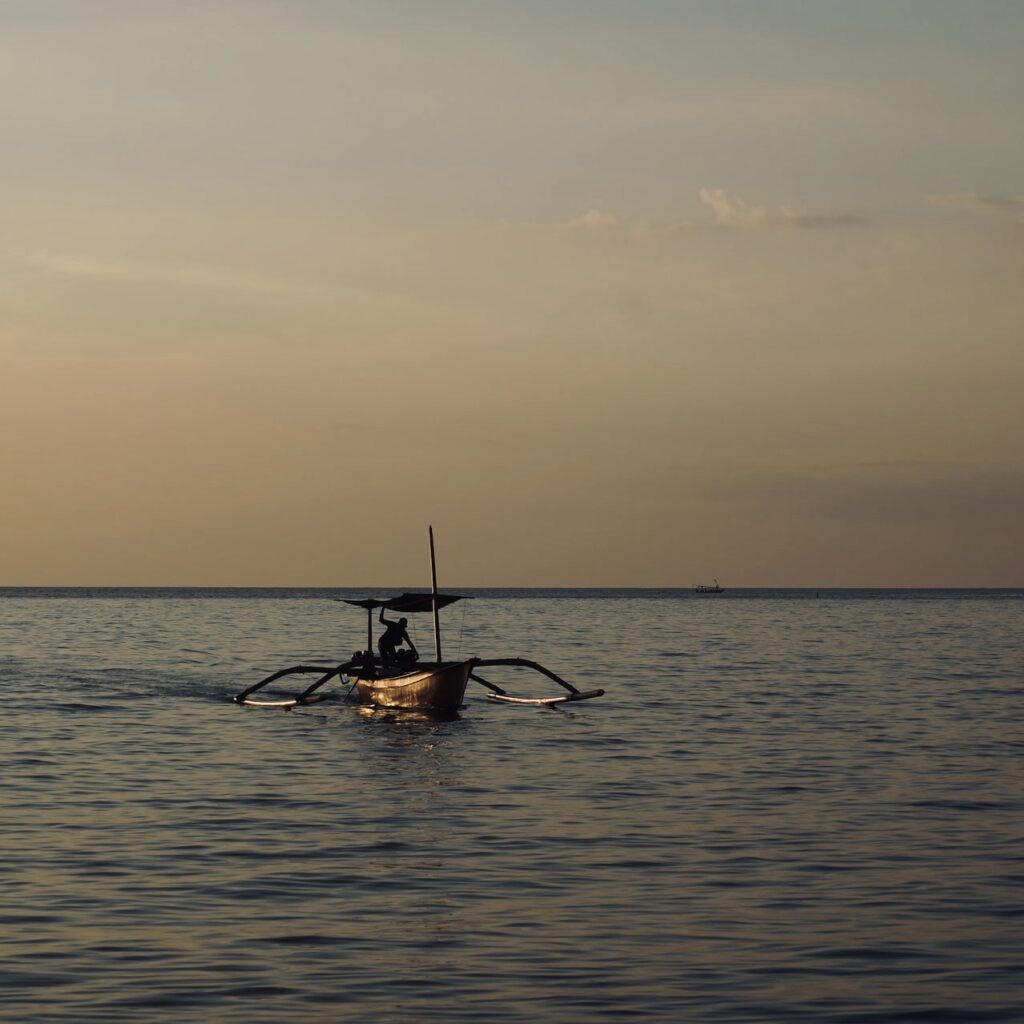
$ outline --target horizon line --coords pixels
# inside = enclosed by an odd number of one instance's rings
[[[218,590],[372,591],[400,590],[404,592],[418,592],[424,588],[411,588],[405,585],[285,584],[0,584],[0,592],[16,590]],[[1024,590],[1024,583],[1016,584],[836,584],[823,585],[803,584],[780,584],[764,585],[748,584],[724,586],[721,592],[760,590],[802,590],[817,591],[864,590]],[[670,585],[629,585],[609,584],[589,585],[555,584],[532,585],[512,584],[472,584],[441,588],[444,593],[454,590],[564,590],[589,591],[616,590],[651,591],[694,591],[698,584]]]

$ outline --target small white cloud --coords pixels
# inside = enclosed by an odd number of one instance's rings
[[[1024,195],[1014,196],[985,195],[969,192],[963,193],[931,196],[928,201],[933,205],[948,209],[962,210],[967,212],[1009,216],[1018,221],[1024,222]]]
[[[612,214],[596,209],[590,209],[580,216],[569,222],[571,227],[594,228],[604,228],[613,227],[618,225],[618,219]]]
[[[731,195],[722,189],[700,188],[699,198],[714,211],[717,223],[724,226],[749,228],[772,227],[813,228],[835,227],[859,223],[857,217],[846,214],[801,214],[788,207],[767,208],[750,205],[740,197]]]
[[[722,189],[700,188],[699,198],[714,211],[717,223],[728,226],[751,227],[758,227],[778,219],[779,214],[760,207],[751,206],[739,197],[732,196]],[[779,211],[779,213],[789,213],[789,211]]]

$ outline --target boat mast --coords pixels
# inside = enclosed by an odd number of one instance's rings
[[[438,603],[437,599],[438,595],[434,541],[432,526],[428,526],[429,544],[430,549],[432,606],[435,649],[435,659],[438,663],[442,662]]]

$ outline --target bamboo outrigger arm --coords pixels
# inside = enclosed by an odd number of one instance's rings
[[[536,662],[521,658],[502,658],[486,659],[472,658],[470,678],[484,686],[491,691],[488,695],[491,699],[511,703],[533,705],[550,705],[570,702],[602,696],[604,689],[581,691],[563,678]],[[474,669],[481,666],[510,666],[530,668],[548,677],[569,691],[567,695],[543,698],[525,698],[512,696],[499,686],[478,675]]]
[[[236,695],[233,699],[238,704],[255,707],[286,708],[311,704],[323,699],[325,695],[314,693],[335,676],[339,676],[355,665],[356,661],[348,661],[336,667],[301,665],[277,671]],[[270,683],[287,675],[317,673],[321,676],[296,697],[278,701],[250,700],[250,695]]]

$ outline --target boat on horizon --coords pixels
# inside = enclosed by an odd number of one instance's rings
[[[694,586],[694,592],[697,594],[718,594],[724,592],[724,587],[723,589],[716,578],[714,580],[712,585],[702,584],[698,584]]]
[[[523,658],[469,658],[447,662],[442,658],[439,610],[464,598],[460,595],[438,593],[432,528],[428,528],[431,564],[431,591],[427,593],[405,593],[391,598],[337,599],[367,611],[366,650],[355,651],[348,661],[336,666],[300,665],[277,671],[234,696],[234,702],[251,707],[289,708],[317,703],[329,696],[320,689],[334,678],[350,680],[349,698],[372,707],[454,713],[462,707],[467,686],[471,680],[488,689],[488,698],[512,704],[554,705],[602,696],[604,689],[582,691],[539,663]],[[563,695],[535,698],[514,696],[498,685],[480,676],[476,669],[490,666],[526,667],[543,674],[568,691]],[[404,635],[405,619],[392,623],[382,617],[385,609],[403,615],[433,613],[435,659],[421,662],[415,647],[397,648],[386,640],[397,626]],[[278,700],[254,699],[252,695],[279,678],[313,673],[319,677],[299,694]],[[379,611],[379,621],[388,626],[388,632],[378,640],[378,653],[374,649],[374,611]]]

